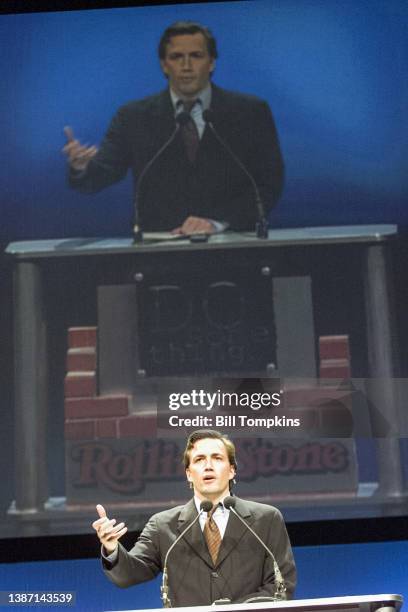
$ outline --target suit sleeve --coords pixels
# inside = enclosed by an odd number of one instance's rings
[[[132,549],[128,552],[119,542],[118,555],[115,563],[110,563],[106,558],[102,557],[102,565],[106,576],[116,585],[123,588],[129,587],[152,579],[162,570],[159,542],[159,531],[157,525],[156,517],[154,515],[146,525],[136,543]]]
[[[131,163],[131,151],[129,139],[129,125],[128,114],[123,106],[113,118],[106,134],[96,155],[89,163],[85,171],[76,171],[68,166],[68,181],[70,186],[83,193],[94,193],[99,191],[124,178]]]
[[[284,521],[281,513],[276,509],[274,509],[274,515],[270,523],[270,527],[268,537],[265,542],[268,547],[272,550],[286,586],[286,595],[287,599],[293,599],[296,583],[296,569],[291,546]],[[265,552],[265,559],[262,579],[262,583],[256,591],[247,594],[234,603],[242,603],[253,597],[273,597],[275,589],[275,577],[272,559]],[[269,519],[265,516],[265,520]]]

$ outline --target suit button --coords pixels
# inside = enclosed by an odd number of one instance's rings
[[[214,571],[214,572],[211,573],[212,577],[215,578],[219,578],[219,574],[218,573]]]

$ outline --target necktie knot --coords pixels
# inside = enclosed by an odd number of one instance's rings
[[[214,521],[213,517],[215,513],[219,508],[223,508],[222,504],[221,503],[217,503],[219,504],[214,505],[212,509],[208,512],[207,517],[207,519],[209,519],[213,521],[214,523]]]
[[[185,112],[190,113],[193,108],[198,101],[198,99],[193,99],[195,100],[184,100],[183,103],[183,107]]]
[[[217,528],[217,525],[213,517],[214,517],[214,515],[216,508],[213,508],[208,514],[207,519],[209,526],[209,528],[213,530],[215,528]]]

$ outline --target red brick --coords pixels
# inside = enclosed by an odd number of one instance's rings
[[[320,362],[320,382],[324,384],[324,379],[346,379],[350,378],[351,374],[350,367],[350,363],[348,359],[327,359]]]
[[[67,353],[67,372],[87,372],[96,370],[96,352],[95,348],[91,347],[85,348],[77,348],[69,349]]]
[[[94,439],[95,435],[95,420],[67,420],[65,423],[65,439]]]
[[[128,396],[99,396],[90,398],[74,398],[65,400],[65,417],[68,419],[80,419],[106,417],[111,417],[124,416],[128,415]]]
[[[125,418],[118,419],[118,438],[137,437],[144,437],[155,436],[157,431],[156,419],[156,415],[143,416],[137,415],[132,415]]]
[[[65,378],[65,398],[82,397],[93,397],[96,393],[97,390],[96,385],[96,372],[68,373]]]
[[[350,359],[349,340],[348,335],[337,335],[335,336],[321,336],[319,339],[319,352],[320,360],[331,359]]]
[[[106,419],[100,419],[96,420],[96,438],[118,438],[118,419],[104,418]]]
[[[68,329],[68,347],[73,348],[96,347],[97,339],[97,327],[73,327]]]

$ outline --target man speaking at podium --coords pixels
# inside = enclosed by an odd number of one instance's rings
[[[283,186],[283,163],[273,118],[267,103],[255,97],[224,90],[210,82],[217,56],[216,41],[208,28],[194,22],[177,22],[165,29],[159,44],[159,57],[162,70],[168,81],[168,88],[161,93],[127,104],[118,110],[99,149],[83,145],[76,139],[71,128],[64,128],[68,143],[64,148],[69,164],[69,183],[73,188],[86,193],[96,192],[122,179],[130,168],[134,177],[136,220],[143,231],[172,231],[180,234],[211,233],[228,228],[253,231],[261,213],[265,215],[278,199]]]
[[[187,504],[154,515],[148,522],[133,548],[128,553],[118,541],[127,530],[125,525],[107,517],[102,505],[97,506],[99,517],[93,524],[102,545],[102,561],[106,575],[119,587],[128,587],[154,578],[159,572],[163,572],[162,600],[166,607],[209,605],[216,601],[238,603],[250,600],[261,601],[270,598],[292,598],[295,589],[296,571],[288,535],[280,512],[272,506],[243,500],[229,494],[236,471],[235,447],[228,437],[214,430],[197,430],[189,436],[183,458],[187,478],[195,495]]]

